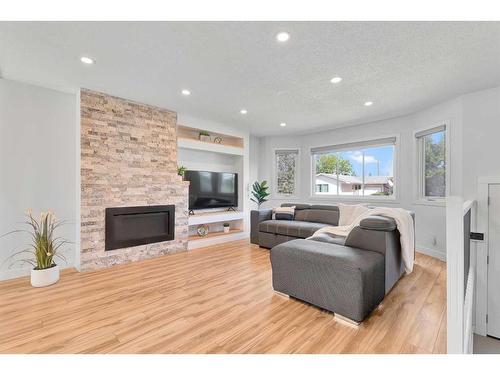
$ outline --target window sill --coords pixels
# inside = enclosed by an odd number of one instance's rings
[[[314,201],[338,201],[338,202],[342,201],[346,202],[363,203],[374,203],[395,204],[399,204],[400,202],[397,198],[386,198],[380,197],[382,198],[368,197],[357,197],[355,198],[347,196],[336,196],[338,195],[323,196],[313,195],[309,197],[309,200]]]
[[[423,199],[419,199],[413,202],[414,205],[435,206],[440,207],[444,207],[446,206],[446,202],[444,199],[434,200]]]

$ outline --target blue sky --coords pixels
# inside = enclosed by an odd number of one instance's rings
[[[362,152],[364,151],[365,157],[365,175],[370,175],[374,176],[378,175],[385,176],[393,176],[393,164],[394,146],[382,146],[384,147],[379,147],[356,151],[339,152],[341,157],[350,161],[356,175],[361,177],[362,173]]]

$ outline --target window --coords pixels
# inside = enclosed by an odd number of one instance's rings
[[[314,148],[311,151],[313,167],[313,195],[320,196],[373,197],[382,198],[393,198],[395,189],[394,165],[396,137],[391,137],[377,140]]]
[[[297,172],[299,150],[275,150],[275,193],[279,196],[295,196],[297,192]]]
[[[329,187],[329,185],[327,184],[316,184],[316,193],[328,193]]]
[[[416,135],[418,146],[419,166],[418,171],[419,175],[420,197],[424,199],[432,200],[444,198],[446,194],[446,126],[442,125],[434,128],[419,132]]]

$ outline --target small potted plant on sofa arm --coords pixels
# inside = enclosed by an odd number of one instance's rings
[[[24,232],[30,234],[32,243],[29,248],[15,253],[8,259],[30,264],[34,267],[31,271],[31,285],[35,287],[44,287],[55,283],[59,280],[60,270],[58,265],[54,262],[54,258],[59,258],[65,261],[65,257],[58,253],[59,249],[64,245],[70,242],[60,237],[56,237],[55,231],[63,222],[59,221],[52,212],[41,212],[39,221],[34,218],[31,210],[28,210],[25,224],[29,226],[29,229],[21,230],[15,230],[6,234]],[[14,259],[21,254],[32,254],[34,258],[24,259]]]

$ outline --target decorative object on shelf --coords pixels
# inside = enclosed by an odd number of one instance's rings
[[[177,169],[177,171],[178,175],[182,177],[184,180],[185,173],[187,169],[187,168],[183,166],[179,166]]]
[[[208,225],[204,224],[197,226],[197,232],[200,237],[204,237],[208,235],[209,231],[209,229]]]
[[[223,226],[224,233],[229,233],[230,229],[230,224],[228,223],[224,223]]]
[[[29,263],[34,267],[31,271],[31,285],[34,287],[44,287],[56,283],[60,278],[59,266],[53,261],[56,257],[64,261],[66,261],[63,255],[59,254],[59,249],[66,244],[72,243],[65,239],[56,235],[56,229],[60,227],[63,222],[59,221],[51,211],[41,213],[39,220],[35,219],[32,215],[32,211],[28,209],[27,216],[27,220],[23,223],[28,225],[29,229],[25,229],[15,230],[6,234],[21,233],[27,233],[30,235],[32,242],[28,248],[17,252],[13,254],[8,258],[16,262]],[[32,257],[20,259],[17,256],[31,253]]]
[[[252,188],[252,192],[253,198],[249,198],[254,202],[257,203],[259,211],[262,203],[266,202],[268,200],[267,198],[270,194],[266,191],[270,188],[269,187],[266,180],[265,180],[260,183],[257,181],[253,184]]]
[[[211,142],[211,138],[210,133],[209,133],[206,131],[200,131],[199,134],[199,140],[202,141],[207,142]]]
[[[218,136],[219,137],[215,137],[214,142],[214,143],[221,144],[223,143],[223,138]]]

